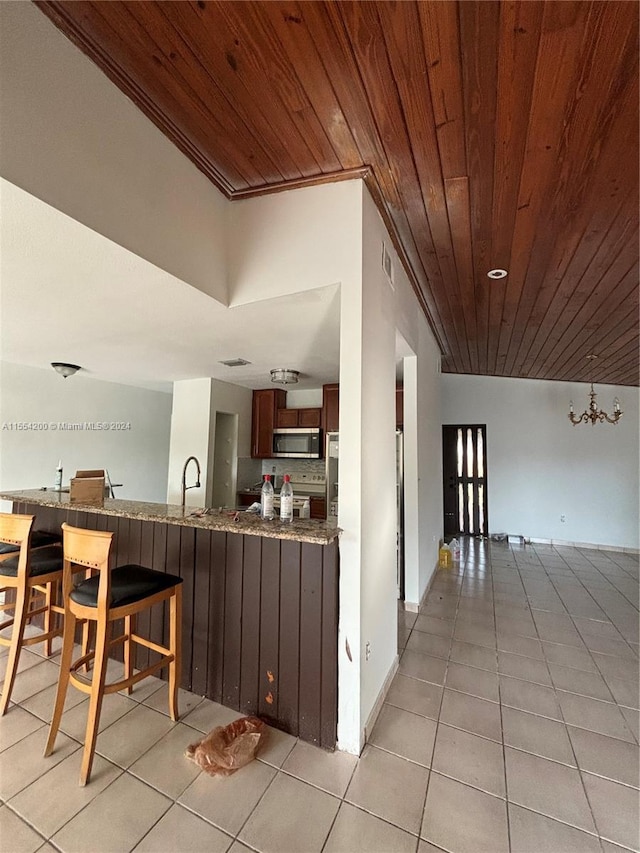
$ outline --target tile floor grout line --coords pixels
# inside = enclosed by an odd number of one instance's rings
[[[569,615],[574,626],[574,627],[580,636],[584,644],[584,638],[578,626],[575,622],[574,617],[568,610]],[[592,599],[596,605],[596,606],[600,607],[589,589],[582,581],[583,580],[578,579]],[[622,638],[622,643],[623,641],[632,652],[633,650],[624,636],[618,630],[618,632]],[[609,617],[605,610],[601,611],[607,616],[607,624],[613,624],[617,631],[617,628]],[[600,673],[604,679],[604,675],[598,666],[598,663],[596,659],[593,660]],[[589,652],[592,658],[594,657],[589,648]],[[588,617],[578,617],[581,618],[590,618]],[[607,689],[609,689],[608,684],[607,685]]]
[[[599,840],[602,838],[598,831],[594,832],[572,823],[562,820],[547,813],[538,811],[528,806],[518,802],[508,800],[507,802],[512,804],[533,814],[538,815],[563,826],[569,827]],[[597,831],[597,824],[593,823]],[[611,842],[615,844],[619,842]]]
[[[569,744],[576,766],[581,788],[586,802],[595,828],[599,839],[601,838],[599,826],[590,800],[588,794],[576,752],[568,728],[568,724],[565,716],[565,712],[558,696],[557,701]],[[554,691],[557,696],[557,691],[554,684]],[[575,625],[572,618],[571,622]],[[603,845],[600,840],[601,847]]]
[[[238,830],[234,835],[234,840],[237,840],[244,845],[244,841],[239,838],[240,834],[254,813],[277,778],[280,772],[280,768],[274,768],[276,771],[263,792],[243,822]]]
[[[433,772],[435,772],[433,767],[436,747],[440,725],[440,720],[444,699],[450,660],[451,650],[453,643],[453,636],[449,649],[449,656],[445,663],[445,671],[443,675],[443,681],[442,688],[436,721],[433,744],[431,752],[429,771],[426,788],[422,805],[422,809],[419,830],[419,839],[424,838],[428,841],[423,833],[423,829],[425,821],[426,807]],[[454,634],[460,607],[461,589],[462,583],[457,595],[455,616],[453,621],[454,625]],[[418,840],[417,849],[419,849],[420,843]],[[464,580],[465,569],[462,574]],[[466,554],[465,556],[465,565],[466,563]]]
[[[500,721],[501,744],[503,765],[503,772],[505,796],[505,809],[508,851],[512,851],[512,842],[511,819],[509,805],[509,791],[507,775],[506,754],[503,712],[501,686],[499,674],[497,678],[498,690],[498,698]],[[500,665],[497,635],[497,624],[495,604],[494,599],[494,620],[496,623],[496,664],[499,673]]]

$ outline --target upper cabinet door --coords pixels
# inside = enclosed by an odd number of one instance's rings
[[[294,409],[278,409],[276,415],[276,426],[279,428],[294,428],[298,427],[298,410]]]
[[[320,408],[305,408],[297,410],[298,414],[298,427],[317,428],[321,427],[321,415],[322,413]]]
[[[334,432],[339,430],[339,384],[328,384],[323,386],[323,421],[322,425],[325,432]]]
[[[286,391],[279,389],[267,389],[253,391],[252,442],[252,458],[272,458],[273,432],[276,423],[276,414],[278,409],[283,409],[286,404]]]

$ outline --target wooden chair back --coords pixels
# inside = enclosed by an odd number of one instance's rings
[[[35,516],[6,513],[0,513],[0,541],[20,547],[17,578],[25,577],[27,573],[31,531]],[[16,556],[16,552],[10,552],[0,557],[0,561]]]
[[[109,557],[113,536],[112,532],[90,530],[73,527],[64,522],[62,526],[63,536],[63,593],[65,605],[68,601],[73,585],[74,566],[82,566],[100,574],[97,604],[98,610],[108,610],[110,602],[110,582]]]

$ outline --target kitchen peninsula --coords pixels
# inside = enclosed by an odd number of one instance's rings
[[[265,721],[304,740],[331,749],[335,748],[337,719],[337,644],[339,559],[337,526],[331,521],[297,519],[291,524],[264,522],[253,514],[212,511],[206,514],[176,505],[105,499],[103,505],[71,503],[67,493],[37,490],[2,491],[0,498],[13,502],[13,512],[36,516],[35,528],[55,532],[64,521],[74,526],[113,532],[112,566],[136,563],[183,577],[183,609],[182,687],[246,714],[259,714]],[[158,606],[138,622],[138,632],[156,642],[162,642],[165,629],[162,609]],[[140,647],[140,655],[151,654]],[[139,657],[138,667],[146,663]]]

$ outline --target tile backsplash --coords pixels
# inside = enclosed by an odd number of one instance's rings
[[[264,474],[275,474],[277,487],[281,484],[283,475],[295,473],[325,474],[325,464],[324,460],[257,459],[238,457],[238,473],[237,486],[238,490],[246,489],[261,481]]]

